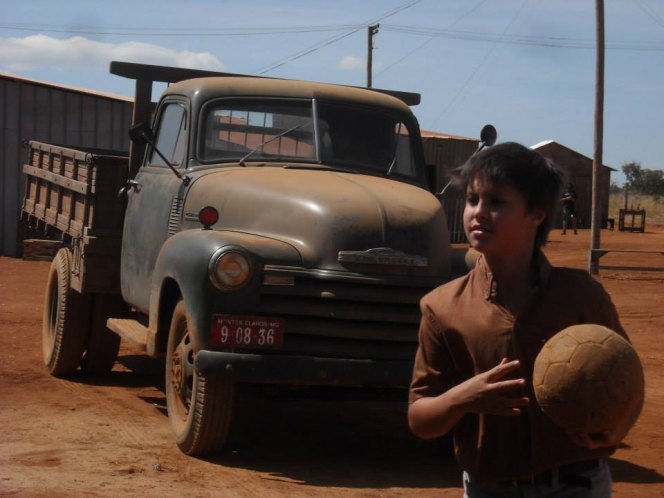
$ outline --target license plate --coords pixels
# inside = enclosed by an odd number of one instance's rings
[[[283,344],[283,339],[285,327],[285,320],[280,318],[259,316],[239,315],[212,315],[212,343],[217,346],[232,347],[265,349],[280,348]]]

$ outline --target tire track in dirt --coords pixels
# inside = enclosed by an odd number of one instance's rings
[[[167,421],[154,406],[149,405],[138,397],[135,390],[117,386],[99,385],[59,379],[58,383],[59,387],[67,391],[83,405],[82,409],[89,411],[90,415],[98,429],[104,432],[112,434],[114,444],[122,443],[126,446],[137,449],[143,449],[161,445],[161,441],[167,434]],[[108,382],[103,377],[99,382]],[[85,379],[92,382],[96,379]]]

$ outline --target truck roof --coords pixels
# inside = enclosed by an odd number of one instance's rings
[[[181,81],[171,85],[163,92],[163,96],[170,95],[187,95],[200,104],[212,98],[223,97],[270,97],[315,99],[341,101],[367,105],[374,105],[396,109],[410,113],[410,108],[401,100],[388,94],[361,88],[296,80],[288,80],[264,78],[240,77],[204,77]]]
[[[116,75],[136,80],[136,94],[143,96],[151,94],[146,85],[150,85],[155,81],[173,83],[188,79],[214,76],[215,77],[244,77],[274,81],[284,79],[267,77],[194,69],[163,66],[116,61],[111,61],[110,66],[110,72]],[[398,98],[410,106],[418,105],[422,99],[418,93],[372,88],[373,91],[387,94]]]

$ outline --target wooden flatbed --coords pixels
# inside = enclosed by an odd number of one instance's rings
[[[72,273],[72,287],[81,292],[120,293],[119,267],[124,211],[124,207],[118,199],[118,191],[126,183],[128,168],[128,155],[122,152],[47,144],[31,140],[25,145],[29,150],[29,163],[22,166],[26,177],[26,188],[22,210],[22,215],[32,227],[42,227],[44,231],[57,234],[62,241],[71,244],[75,255]]]

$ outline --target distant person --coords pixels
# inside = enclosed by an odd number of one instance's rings
[[[567,188],[563,192],[561,200],[562,202],[562,235],[566,234],[567,228],[570,224],[570,221],[575,234],[577,234],[577,219],[576,206],[577,194],[572,184],[569,184]]]
[[[516,143],[503,143],[481,151],[454,172],[454,184],[466,193],[463,223],[470,246],[481,254],[470,273],[436,288],[422,298],[418,346],[409,396],[408,422],[413,434],[426,439],[437,438],[453,430],[455,455],[463,473],[464,498],[526,497],[605,498],[611,497],[611,474],[607,460],[632,426],[642,406],[630,406],[630,414],[610,430],[595,434],[568,432],[551,421],[538,406],[532,387],[533,363],[546,340],[564,328],[579,323],[598,323],[625,335],[613,303],[603,287],[584,270],[552,267],[542,250],[558,208],[563,182],[559,169],[536,152]]]

